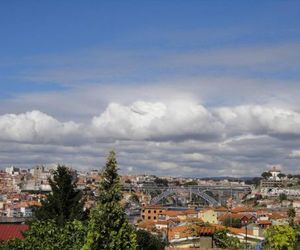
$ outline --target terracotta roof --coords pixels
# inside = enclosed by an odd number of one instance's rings
[[[138,228],[147,230],[151,230],[155,225],[155,224],[154,222],[146,221],[148,222],[144,221],[142,221],[138,224]]]
[[[218,221],[223,221],[228,218],[238,219],[242,220],[243,218],[247,218],[248,220],[252,219],[256,219],[254,218],[256,217],[250,214],[226,214],[222,215],[218,217]]]
[[[274,220],[278,219],[287,218],[287,216],[281,213],[273,213],[269,215],[269,218]]]
[[[272,225],[272,222],[267,220],[259,220],[258,219],[257,224],[262,225]]]
[[[226,212],[229,210],[227,208],[223,207],[215,207],[217,208],[212,208],[214,211],[219,212]]]
[[[142,207],[144,208],[142,209],[166,209],[161,205],[146,205]]]
[[[238,206],[240,207],[236,207],[231,210],[232,213],[249,212],[251,212],[255,211],[252,207],[242,206]]]
[[[0,224],[0,241],[4,241],[15,238],[23,239],[24,238],[22,234],[22,232],[28,231],[29,227],[28,225],[12,224]]]
[[[155,222],[155,225],[168,225],[169,223],[169,221],[159,221]]]
[[[174,227],[169,229],[169,239],[174,239],[175,237],[175,235],[179,235],[179,238],[183,238],[191,236],[191,231],[194,225],[190,224],[192,225],[185,225]],[[193,228],[198,232],[196,233],[202,236],[210,236],[214,234],[215,232],[215,227],[205,226],[199,226],[201,227],[197,227]]]
[[[237,234],[245,234],[246,232],[247,231],[243,228],[239,228],[227,227],[222,225],[216,224],[212,224],[212,226],[213,226],[217,229],[221,230],[225,229],[229,230],[230,233]],[[248,229],[247,232],[249,235],[253,235],[253,231]]]
[[[172,217],[174,217],[184,215],[193,214],[197,215],[198,213],[198,211],[194,210],[165,210],[164,212],[163,210],[161,214],[166,215]]]

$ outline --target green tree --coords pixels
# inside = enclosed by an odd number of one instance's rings
[[[194,180],[184,183],[184,186],[197,186],[198,184],[199,183],[195,180]]]
[[[24,233],[25,239],[23,240],[13,240],[0,244],[0,250],[36,250],[40,249],[47,250],[53,250],[57,249],[64,250],[79,250],[82,248],[86,234],[86,228],[81,221],[76,221],[68,222],[63,226],[58,227],[55,220],[46,220],[44,221],[35,221],[31,224],[30,228],[31,229]]]
[[[280,179],[286,177],[286,175],[282,173],[279,173],[278,176]]]
[[[241,228],[242,226],[241,220],[237,218],[233,218],[227,217],[229,218],[225,218],[222,224],[227,227],[230,227]]]
[[[269,172],[264,172],[260,175],[265,179],[267,179],[273,175]]]
[[[295,248],[296,242],[296,233],[294,229],[288,225],[275,225],[267,229],[266,234],[264,248],[262,249],[267,250],[292,250]]]
[[[291,225],[293,228],[294,224],[294,219],[296,215],[295,209],[294,208],[290,208],[288,211],[288,215],[290,227]]]
[[[135,232],[129,224],[124,211],[120,203],[122,197],[121,190],[120,178],[117,172],[117,163],[114,151],[111,151],[107,159],[106,165],[102,175],[102,179],[99,188],[99,194],[96,206],[91,212],[89,221],[87,238],[84,245],[83,250],[94,250],[98,249],[117,250],[136,249],[137,245]]]
[[[217,230],[219,231],[215,232],[214,237],[216,245],[218,248],[235,249],[235,250],[244,249],[244,244],[240,242],[238,238],[230,236],[228,236],[229,231],[227,230]]]
[[[76,190],[76,185],[73,180],[72,175],[70,171],[67,167],[59,165],[53,174],[53,179],[49,178],[49,183],[51,187],[52,191],[50,194],[48,194],[45,200],[42,200],[42,205],[35,213],[36,219],[41,220],[54,219],[59,226],[63,226],[67,221],[71,221],[76,219],[80,220],[84,217],[83,206],[82,192],[80,190]]]
[[[147,231],[143,230],[137,230],[136,235],[137,233],[137,236],[138,250],[161,250],[165,249],[166,243],[167,242],[160,237],[155,235],[154,235]]]
[[[279,196],[280,203],[281,202],[285,200],[287,200],[287,195],[285,193],[281,193]]]
[[[156,177],[154,181],[154,183],[158,185],[159,186],[163,186],[167,187],[168,185],[168,180],[166,179],[164,179]]]

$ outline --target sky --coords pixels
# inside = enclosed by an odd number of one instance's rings
[[[61,163],[80,170],[101,169],[105,163],[105,157],[111,149],[116,150],[121,174],[147,174],[196,177],[219,176],[258,176],[273,165],[277,165],[286,173],[299,173],[300,149],[300,1],[205,1],[156,0],[104,1],[18,1],[0,2],[0,169],[11,165],[26,168],[39,164],[50,165]]]

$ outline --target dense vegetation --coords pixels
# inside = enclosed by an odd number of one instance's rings
[[[60,165],[54,173],[53,180],[50,180],[52,191],[42,203],[42,207],[38,210],[35,220],[31,223],[30,228],[24,235],[25,240],[13,240],[6,242],[0,243],[0,249],[7,250],[35,250],[39,249],[48,250],[61,249],[59,250],[99,249],[116,250],[123,249],[134,250],[138,248],[135,230],[129,225],[123,208],[120,203],[122,197],[116,159],[114,152],[110,152],[102,176],[102,180],[99,187],[98,198],[96,206],[92,211],[88,218],[84,216],[82,195],[80,191],[77,191],[70,172],[66,167]]]

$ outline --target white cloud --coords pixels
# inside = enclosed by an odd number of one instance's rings
[[[247,106],[242,106],[226,108],[219,108],[215,110],[215,113],[220,120],[226,125],[227,132],[235,134],[237,133],[241,134],[245,133],[262,134],[278,136],[281,135],[300,135],[300,113],[285,109],[274,107],[263,106],[255,105],[251,105]]]
[[[293,150],[289,155],[289,157],[294,158],[300,158],[300,150]]]
[[[114,103],[109,105],[107,109],[99,116],[93,118],[92,124],[94,128],[101,136],[125,139],[152,139],[156,140],[173,139],[185,139],[193,137],[199,137],[203,139],[217,136],[222,127],[220,123],[214,119],[210,112],[204,107],[193,102],[181,101],[166,103],[159,102],[154,103],[138,101],[129,106],[124,106]]]
[[[294,137],[299,135],[300,121],[298,112],[292,110],[268,106],[256,105],[214,108],[208,108],[191,100],[183,100],[179,102],[169,101],[150,102],[138,101],[128,105],[117,103],[110,103],[102,113],[83,123],[78,123],[70,121],[64,122],[39,111],[35,111],[18,114],[7,114],[0,116],[0,166],[11,164],[22,166],[22,163],[32,165],[42,163],[48,164],[60,162],[68,164],[77,168],[93,168],[103,166],[103,158],[108,151],[113,148],[117,150],[121,170],[136,173],[148,173],[174,175],[242,175],[246,173],[254,175],[268,165],[281,164],[285,168],[294,169],[295,163],[300,156],[299,152],[300,144]]]
[[[39,111],[32,111],[21,114],[6,114],[0,117],[0,140],[9,141],[23,142],[34,143],[58,143],[62,141],[66,142],[73,136],[79,137],[80,133],[80,125],[73,122],[69,122],[63,123],[46,114]]]

